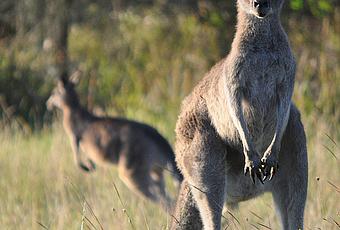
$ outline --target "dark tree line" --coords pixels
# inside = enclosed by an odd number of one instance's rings
[[[234,25],[235,15],[235,1],[221,0],[76,0],[0,0],[0,48],[2,53],[0,57],[0,117],[5,117],[9,119],[18,115],[26,122],[32,126],[43,122],[45,118],[45,107],[44,103],[52,84],[45,84],[46,75],[57,77],[68,74],[71,66],[68,50],[68,45],[70,29],[73,25],[91,25],[93,29],[99,30],[101,17],[114,17],[117,13],[129,10],[140,12],[155,8],[171,20],[179,12],[194,15],[201,24],[216,28],[219,51],[221,56],[226,53],[233,35],[232,30],[235,29],[225,25]],[[323,17],[333,17],[340,4],[339,0],[287,0],[285,6],[285,17],[296,17],[314,20],[318,20]],[[20,50],[33,49],[29,52],[40,53],[43,59],[43,68],[32,68],[23,65],[17,60],[21,60]],[[96,13],[88,13],[92,9],[96,9]]]

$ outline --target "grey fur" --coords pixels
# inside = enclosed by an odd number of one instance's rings
[[[63,111],[63,125],[65,130],[69,137],[74,155],[75,162],[83,171],[91,171],[95,169],[95,163],[100,164],[108,163],[118,165],[119,176],[128,187],[134,192],[155,202],[160,202],[166,207],[170,207],[172,201],[166,194],[164,185],[163,170],[165,168],[172,172],[173,177],[178,181],[182,181],[182,177],[176,166],[174,153],[171,147],[165,138],[149,125],[121,118],[103,117],[99,117],[92,114],[82,107],[79,102],[77,94],[74,88],[74,83],[66,79],[60,79],[53,93],[47,102],[47,106],[51,108],[55,106],[59,108]],[[85,163],[80,158],[81,150],[89,157]]]
[[[303,227],[303,216],[307,190],[307,155],[305,134],[298,110],[291,102],[295,75],[295,61],[291,51],[287,36],[281,25],[279,15],[284,0],[268,0],[271,8],[265,17],[260,17],[252,7],[254,0],[238,0],[238,21],[236,34],[229,55],[214,66],[183,102],[181,113],[176,124],[176,161],[184,177],[184,183],[190,187],[190,195],[185,195],[182,188],[177,204],[176,218],[180,219],[187,212],[191,219],[184,221],[189,223],[195,219],[199,221],[195,213],[199,213],[205,229],[221,229],[221,215],[224,202],[233,206],[240,202],[253,198],[265,192],[271,192],[281,217],[283,229],[295,230]],[[187,225],[179,224],[174,220],[172,229],[191,229]],[[256,175],[261,183],[263,179],[270,178],[265,184],[255,183]],[[243,174],[250,174],[251,179]],[[192,211],[197,207],[199,212]]]

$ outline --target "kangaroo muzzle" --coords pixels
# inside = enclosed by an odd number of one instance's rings
[[[256,13],[256,16],[260,18],[263,18],[270,14],[272,11],[271,4],[270,0],[253,0],[253,7]]]
[[[52,101],[51,98],[49,98],[46,103],[47,110],[51,111],[52,110],[54,106]]]

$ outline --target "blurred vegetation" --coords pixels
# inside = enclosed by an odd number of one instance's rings
[[[64,71],[70,73],[79,68],[83,73],[79,91],[84,104],[91,110],[98,106],[113,114],[131,117],[157,124],[163,129],[172,129],[177,117],[180,102],[190,91],[195,84],[216,61],[227,54],[234,32],[236,11],[234,1],[180,0],[144,0],[134,1],[112,0],[81,1],[61,0],[56,1],[50,0],[3,0],[0,4],[0,115],[6,123],[14,122],[27,131],[42,127],[44,123],[51,121],[51,114],[46,112],[45,102],[58,76]],[[298,63],[297,80],[294,98],[303,114],[312,121],[319,122],[320,116],[338,127],[340,117],[339,103],[340,93],[340,69],[339,65],[340,49],[340,15],[339,0],[291,0],[286,2],[282,18],[285,27],[289,35]],[[160,121],[169,121],[165,125]]]
[[[152,229],[166,229],[170,217],[151,204],[146,203],[135,196],[117,179],[116,172],[111,169],[99,169],[95,174],[84,176],[72,164],[70,147],[59,122],[50,127],[54,115],[46,111],[45,102],[55,84],[55,79],[62,74],[70,74],[79,68],[82,72],[80,84],[77,89],[83,104],[90,110],[97,111],[97,106],[111,115],[124,116],[154,125],[173,143],[174,137],[174,127],[181,101],[216,61],[227,54],[234,34],[236,14],[235,1],[218,0],[40,0],[0,0],[0,173],[3,177],[0,184],[0,222],[3,229],[41,229],[39,223],[50,226],[54,229],[78,228],[84,216],[90,216],[89,207],[84,207],[84,201],[77,196],[70,181],[74,183],[89,201],[104,226],[114,226],[118,229],[129,229],[130,225],[113,189],[112,180],[116,183],[137,229],[150,225]],[[294,100],[301,111],[308,137],[309,171],[309,192],[306,211],[306,225],[308,229],[338,229],[340,208],[339,204],[340,84],[340,0],[286,0],[282,21],[289,36],[298,65],[294,96]],[[242,221],[239,225],[232,223],[232,229],[262,228],[261,222],[276,229],[277,223],[273,207],[266,196],[241,205],[240,213],[234,214]],[[40,131],[26,136],[36,130]]]

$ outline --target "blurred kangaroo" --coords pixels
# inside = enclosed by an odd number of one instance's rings
[[[81,169],[88,172],[95,169],[95,164],[109,163],[118,165],[119,176],[122,180],[132,191],[149,199],[155,202],[160,202],[166,207],[170,206],[171,199],[166,195],[163,174],[163,169],[166,168],[171,171],[177,181],[181,181],[182,177],[175,164],[175,157],[171,147],[165,138],[164,138],[153,128],[148,125],[125,119],[108,117],[99,117],[92,114],[81,106],[75,88],[77,76],[74,74],[69,80],[65,77],[59,79],[56,87],[47,102],[47,106],[50,110],[55,106],[62,110],[63,114],[63,125],[66,132],[70,139],[75,162]],[[86,162],[82,162],[80,154],[80,149],[86,154],[88,158]]]
[[[172,229],[220,229],[223,204],[232,207],[243,201],[248,200],[266,192],[271,192],[281,220],[283,229],[290,230],[303,229],[304,210],[307,190],[307,155],[305,134],[298,110],[291,101],[295,76],[295,60],[291,51],[287,36],[280,23],[280,16],[283,0],[237,0],[238,16],[237,30],[229,55],[214,66],[183,102],[181,112],[176,127],[176,141],[175,150],[177,163],[184,177],[172,225]],[[256,176],[261,183],[256,182]]]

